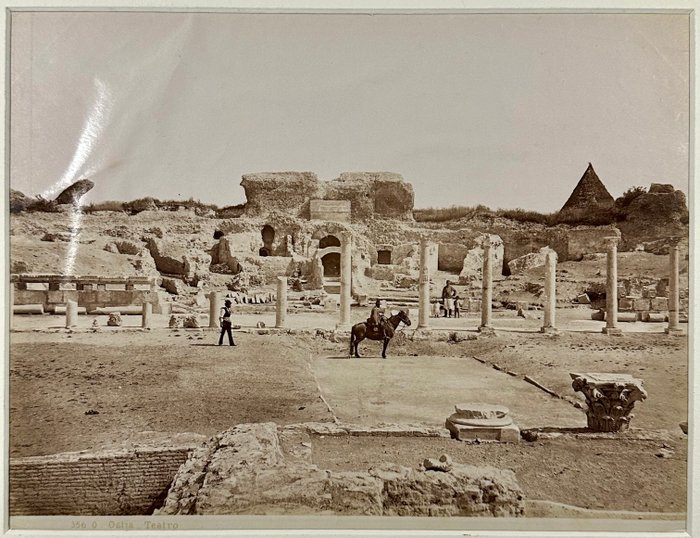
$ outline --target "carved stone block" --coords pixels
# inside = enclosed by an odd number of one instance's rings
[[[613,432],[624,431],[629,427],[629,423],[633,416],[632,412],[635,402],[646,399],[647,394],[642,386],[643,381],[626,374],[604,373],[569,373],[573,380],[572,384],[573,390],[582,392],[586,399],[588,408],[586,412],[589,428],[594,431],[605,432]]]
[[[520,442],[520,431],[517,425],[513,424],[508,408],[502,406],[474,403],[460,404],[455,406],[455,413],[448,417],[445,426],[451,433],[452,437],[458,440],[469,440],[494,441],[516,443]]]

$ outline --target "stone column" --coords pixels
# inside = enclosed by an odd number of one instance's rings
[[[352,271],[351,244],[351,237],[348,231],[341,234],[341,248],[340,295],[340,318],[336,329],[346,330],[350,329],[351,321],[351,293]]]
[[[66,328],[77,326],[78,316],[78,305],[76,301],[70,300],[66,302]]]
[[[430,245],[426,238],[422,238],[420,245],[419,301],[419,312],[418,329],[425,329],[429,328],[430,305],[430,281],[429,258],[429,251]]]
[[[618,237],[606,237],[607,247],[606,293],[606,325],[601,331],[606,334],[619,335],[623,332],[617,326],[618,302],[617,267],[617,249]]]
[[[151,329],[152,313],[153,305],[149,302],[144,302],[142,306],[142,328],[147,329]]]
[[[276,327],[281,328],[285,327],[286,322],[287,302],[287,277],[278,276],[277,289],[276,312]]]
[[[679,263],[679,249],[678,245],[673,245],[669,252],[669,277],[668,300],[668,326],[665,330],[666,334],[673,335],[682,335],[683,333],[679,323],[679,311],[680,301],[679,290],[680,286]]]
[[[483,253],[482,282],[481,315],[481,324],[479,328],[479,332],[493,332],[492,321],[492,308],[493,286],[492,282],[493,276],[493,247],[490,236],[482,243]]]
[[[215,291],[211,291],[209,294],[209,328],[219,328],[219,314],[221,307],[221,298],[219,293]]]
[[[556,276],[557,254],[553,249],[546,252],[545,263],[545,279],[544,292],[545,298],[544,321],[540,332],[551,334],[558,332],[556,328],[555,314],[556,312]]]

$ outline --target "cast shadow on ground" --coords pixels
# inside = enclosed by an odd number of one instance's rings
[[[569,434],[573,434],[596,433],[587,427],[552,427],[546,426],[544,427],[538,427],[526,428],[521,431],[521,435],[524,432],[551,433]]]
[[[322,358],[326,359],[335,360],[352,359],[356,360],[371,359],[378,359],[387,360],[391,357],[388,356],[387,359],[382,359],[381,355],[363,355],[358,358],[353,356],[345,355],[339,356],[327,356]]]

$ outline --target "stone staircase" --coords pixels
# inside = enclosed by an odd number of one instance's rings
[[[323,286],[324,291],[330,295],[340,295],[340,290],[341,286],[339,277],[324,277],[324,281]]]

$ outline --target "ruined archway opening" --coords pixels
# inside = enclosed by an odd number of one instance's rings
[[[265,225],[261,231],[261,235],[263,246],[259,250],[259,256],[271,256],[273,252],[273,244],[275,237],[275,231],[273,227],[269,225]]]
[[[501,269],[501,274],[504,276],[511,276],[511,270],[505,257],[504,257]]]
[[[329,253],[322,257],[321,260],[323,266],[324,272],[324,277],[340,277],[340,258],[341,258],[339,253]]]
[[[320,240],[319,244],[319,248],[321,249],[329,247],[340,247],[341,245],[340,240],[336,237],[332,235],[327,235]]]

